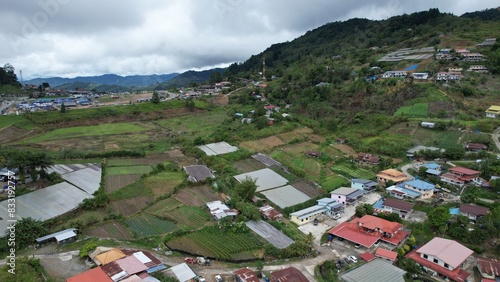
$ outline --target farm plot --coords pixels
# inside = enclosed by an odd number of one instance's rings
[[[111,193],[112,192],[120,189],[126,186],[131,184],[140,179],[141,175],[139,174],[124,174],[122,175],[107,175],[105,179],[105,189],[107,193]]]
[[[307,151],[311,151],[318,150],[319,146],[315,144],[307,142],[303,142],[305,143],[301,143],[285,146],[283,149],[283,151],[292,155],[303,154]]]
[[[127,229],[127,228],[117,221],[112,221],[86,230],[82,233],[87,236],[90,236],[102,238],[112,238],[128,240],[134,239],[132,235]]]
[[[206,257],[214,258],[224,260],[229,260],[240,259],[245,256],[247,259],[260,258],[262,248],[264,244],[261,241],[253,232],[240,233],[242,232],[237,233],[220,230],[219,227],[213,226],[215,227],[206,227],[200,230],[172,240],[165,244],[171,249],[193,254],[202,254]]]
[[[179,190],[173,197],[180,202],[186,205],[191,206],[201,206],[210,201],[220,200],[220,197],[210,187],[206,186],[198,186],[194,187],[190,187],[183,189]]]
[[[237,169],[240,173],[245,173],[265,168],[266,166],[260,162],[254,159],[250,158],[242,160],[233,163],[233,167]]]
[[[167,161],[168,156],[166,154],[163,156],[156,156],[149,158],[150,157],[131,159],[110,159],[107,161],[107,165],[110,166],[124,166],[145,165],[155,165]]]
[[[332,165],[331,170],[335,172],[343,175],[349,178],[373,179],[376,177],[375,173],[351,164],[337,164],[333,166]]]
[[[139,179],[139,180],[123,188],[110,193],[110,197],[112,200],[127,199],[143,196],[152,196],[152,192],[150,191],[148,187],[145,186],[143,177]]]
[[[270,136],[262,139],[250,141],[241,142],[240,145],[250,151],[257,152],[262,152],[271,150],[274,148],[285,144],[278,137],[274,136]]]
[[[150,215],[140,215],[140,216],[129,219],[126,220],[126,223],[131,231],[133,232],[135,236],[139,238],[159,235],[169,233],[174,231],[178,229],[178,226],[173,223],[173,222],[160,219]]]
[[[135,165],[131,166],[114,166],[108,167],[106,171],[107,175],[117,175],[136,174],[145,174],[149,173],[152,169],[153,168],[149,165]]]
[[[194,229],[202,227],[206,224],[210,222],[211,217],[208,210],[199,207],[185,206],[180,206],[182,207],[166,210],[162,212],[160,216],[167,218],[175,222],[179,226],[183,228],[190,229]]]
[[[293,140],[303,140],[304,138],[304,136],[296,132],[292,131],[290,132],[283,133],[276,135],[276,136],[285,143],[287,144]]]
[[[326,180],[320,184],[324,190],[330,192],[340,187],[345,186],[349,184],[349,180],[339,175],[338,175],[336,176],[335,176]]]
[[[152,191],[153,195],[158,196],[169,194],[173,192],[176,186],[183,182],[184,178],[181,172],[162,172],[155,175],[148,176],[144,181],[145,185]]]
[[[154,215],[160,215],[164,213],[169,210],[177,208],[183,206],[183,204],[175,199],[173,198],[167,198],[157,202],[151,206],[146,209],[145,212]]]
[[[247,227],[263,238],[277,248],[283,249],[291,245],[294,241],[273,226],[266,222],[262,220],[256,221],[250,221],[246,222]]]
[[[303,179],[297,179],[297,180],[291,183],[291,185],[308,196],[312,198],[315,198],[323,194],[324,194],[324,192],[321,188],[316,186],[315,184],[307,180]]]
[[[426,118],[428,113],[429,104],[427,103],[415,103],[414,105],[410,106],[405,106],[401,107],[396,111],[395,115],[406,115],[410,117],[421,118]]]
[[[113,200],[110,204],[111,210],[117,214],[120,214],[126,217],[135,214],[139,212],[151,202],[155,199],[151,196],[142,196],[144,197],[139,197],[114,201]]]
[[[307,136],[308,139],[313,142],[322,143],[326,141],[326,140],[327,139],[322,136],[315,134],[311,134]]]
[[[292,168],[298,171],[304,171],[308,177],[315,181],[319,181],[321,173],[322,165],[316,160],[308,157],[303,154],[298,154],[294,155],[286,152],[284,151],[276,151],[271,154],[272,157],[276,159],[282,163],[287,167]]]

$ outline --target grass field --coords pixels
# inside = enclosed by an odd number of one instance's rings
[[[43,142],[51,140],[56,140],[74,138],[95,136],[110,135],[133,133],[141,132],[147,130],[143,125],[132,123],[113,123],[109,124],[104,124],[93,126],[81,126],[64,128],[56,129],[40,136],[34,137],[25,141],[28,143],[36,143]]]
[[[410,106],[405,106],[401,107],[396,111],[395,115],[406,115],[410,117],[421,118],[426,118],[427,116],[429,105],[428,103],[415,103],[414,105]]]
[[[355,165],[351,166],[350,164],[338,164],[340,165],[335,165],[330,168],[331,170],[335,172],[343,175],[349,178],[373,179],[376,177],[375,173],[359,167]]]
[[[181,207],[168,210],[160,214],[161,216],[169,219],[175,222],[179,226],[186,229],[194,229],[199,228],[204,226],[208,223],[211,223],[211,217],[208,210],[198,207],[185,206],[181,206]]]
[[[116,221],[111,221],[85,230],[84,229],[83,234],[87,236],[92,236],[100,238],[108,238],[123,239],[128,240],[133,239],[132,235],[127,228],[123,226],[120,222]]]
[[[34,128],[34,123],[31,121],[27,119],[22,115],[0,115],[0,129],[11,125],[15,127],[17,127],[21,129],[30,130]]]
[[[175,199],[173,198],[167,198],[159,201],[154,204],[146,209],[145,212],[154,215],[160,215],[164,213],[169,210],[183,206],[183,204]]]
[[[453,148],[461,146],[458,142],[459,138],[463,134],[457,130],[451,131],[452,130],[448,130],[446,131],[441,131],[437,132],[437,133],[432,141],[432,145],[439,148],[446,149]]]
[[[127,199],[144,196],[151,196],[153,195],[150,189],[147,188],[144,183],[144,179],[139,179],[139,180],[119,190],[110,193],[110,196],[111,200]]]
[[[108,167],[106,171],[107,175],[119,175],[138,174],[145,174],[149,173],[152,169],[153,168],[149,165],[139,165],[135,166],[120,166]]]
[[[161,120],[156,122],[161,126],[167,128],[173,132],[178,133],[178,131],[182,131],[184,136],[189,138],[193,138],[196,136],[200,136],[202,137],[210,134],[226,119],[227,115],[220,111],[215,110],[199,114],[195,114]]]
[[[175,187],[182,183],[185,179],[183,174],[180,172],[162,172],[156,175],[148,176],[144,181],[145,185],[152,191],[153,195],[158,196],[169,194],[173,192]]]
[[[340,176],[335,176],[333,177],[328,179],[320,184],[324,190],[330,192],[338,188],[349,184],[349,181],[346,179]]]
[[[174,231],[178,229],[178,226],[173,223],[173,222],[160,219],[150,215],[142,215],[126,220],[126,223],[131,231],[135,234],[135,236],[139,238],[159,235],[169,233]]]
[[[195,254],[199,253],[207,257],[212,257],[217,259],[228,260],[241,258],[244,253],[254,258],[258,257],[261,252],[257,252],[262,249],[264,244],[253,232],[240,233],[224,232],[215,226],[213,227],[206,227],[201,230],[189,234],[182,237],[176,238],[166,243],[169,248],[176,250],[180,250],[188,253]]]

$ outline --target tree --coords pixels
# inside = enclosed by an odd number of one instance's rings
[[[64,103],[64,101],[61,105],[60,109],[60,113],[66,113],[67,109],[66,111],[66,107]]]
[[[189,109],[191,111],[193,111],[195,108],[195,103],[193,99],[186,99],[185,102],[185,107]]]
[[[374,211],[372,206],[369,204],[365,204],[358,205],[355,210],[355,214],[357,217],[361,217],[365,215],[372,215]]]
[[[20,249],[25,247],[33,243],[36,238],[43,236],[47,234],[48,230],[43,221],[34,219],[30,217],[26,217],[18,221],[15,226],[15,230],[16,238],[15,236],[16,249]]]
[[[454,160],[461,159],[465,156],[465,152],[464,148],[460,147],[454,147],[445,150],[444,155],[445,158]]]
[[[85,258],[89,253],[97,248],[97,243],[94,241],[88,241],[80,248],[80,252],[79,254],[80,258]]]
[[[451,217],[449,210],[445,207],[439,207],[432,210],[428,213],[428,220],[432,227],[436,228],[443,232],[445,227],[446,227],[448,221]]]
[[[248,177],[246,179],[235,185],[234,190],[235,195],[244,201],[251,201],[255,194],[257,188],[256,181]]]
[[[159,95],[157,91],[153,91],[152,97],[151,100],[152,103],[156,104],[160,103],[160,99]]]

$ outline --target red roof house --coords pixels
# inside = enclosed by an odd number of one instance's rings
[[[460,204],[459,210],[461,215],[468,217],[469,219],[476,220],[489,214],[490,210],[487,208],[482,206],[466,204]]]
[[[289,267],[284,269],[272,272],[269,277],[271,282],[311,282],[306,278],[302,272],[297,269],[293,267]]]
[[[381,248],[377,248],[377,249],[374,255],[377,257],[388,260],[394,262],[397,260],[397,253],[386,249]]]
[[[327,233],[347,240],[365,247],[370,248],[373,244],[379,240],[381,240],[394,245],[398,245],[410,234],[400,228],[404,227],[400,223],[388,221],[371,215],[366,215],[361,218],[356,218],[349,222],[344,222],[336,226]]]
[[[490,279],[495,282],[495,279],[500,278],[500,260],[490,258],[482,257],[477,257],[477,262],[479,271],[483,279],[484,282],[486,278],[487,279]]]
[[[361,254],[360,257],[361,258],[367,262],[374,260],[376,257],[375,255],[367,251],[367,252]]]
[[[261,282],[255,273],[255,272],[248,268],[242,268],[244,269],[240,269],[234,272],[236,282]]]
[[[438,237],[435,237],[425,245],[408,253],[405,257],[412,259],[418,264],[437,273],[443,278],[447,278],[453,281],[457,281],[461,282],[466,281],[471,274],[460,268],[463,264],[473,253],[473,251],[460,244],[455,241]]]
[[[66,279],[66,282],[86,282],[90,281],[95,282],[112,282],[112,281],[106,274],[102,269],[101,267],[98,267],[94,268]]]

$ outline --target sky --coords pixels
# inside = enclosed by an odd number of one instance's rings
[[[356,17],[377,20],[386,19],[392,16],[437,8],[441,11],[457,15],[498,6],[498,0],[471,1],[467,0],[422,0],[418,1],[396,0],[317,0],[311,1],[299,0],[100,0],[3,0],[0,15],[0,65],[9,63],[15,67],[19,78],[19,70],[23,71],[23,79],[58,76],[63,77],[88,76],[112,73],[121,75],[150,74],[162,74],[223,67],[235,62],[243,62],[252,55],[260,53],[272,44],[290,41],[315,28],[330,22],[341,21]]]

